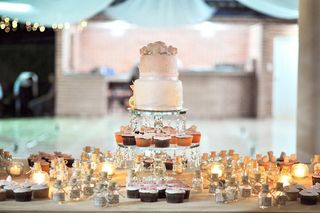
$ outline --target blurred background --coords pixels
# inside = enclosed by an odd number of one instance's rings
[[[184,107],[188,109],[188,126],[195,124],[202,133],[201,151],[212,149],[219,150],[232,148],[241,154],[253,155],[258,152],[273,150],[277,155],[282,151],[293,154],[296,150],[297,81],[298,65],[298,1],[293,0],[275,1],[218,0],[156,1],[130,0],[77,1],[73,0],[61,1],[20,1],[0,1],[0,87],[0,146],[12,151],[15,155],[23,157],[38,151],[63,151],[78,156],[83,146],[88,145],[111,149],[116,148],[113,135],[121,126],[129,123],[128,100],[132,94],[130,86],[138,76],[139,49],[150,42],[163,41],[178,48],[179,79],[183,81],[184,97]]]

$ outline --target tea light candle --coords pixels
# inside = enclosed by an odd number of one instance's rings
[[[294,164],[292,168],[292,174],[294,177],[301,178],[307,177],[309,173],[309,169],[307,165],[306,164],[298,163],[299,164]]]
[[[110,176],[114,175],[114,167],[112,163],[108,162],[103,162],[102,167],[102,172],[107,172],[109,176],[110,174]]]
[[[35,171],[32,177],[32,181],[37,184],[43,184],[48,183],[48,174],[42,171],[37,171],[36,173]]]
[[[283,186],[289,186],[292,180],[292,177],[289,175],[281,175],[279,179],[279,182],[283,183]]]
[[[218,174],[218,177],[221,177],[223,173],[223,166],[219,164],[213,164],[210,169],[211,174]]]
[[[16,165],[12,165],[14,166],[10,167],[9,171],[10,175],[19,176],[21,173],[21,167],[20,167]]]

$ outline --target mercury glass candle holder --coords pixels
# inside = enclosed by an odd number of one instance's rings
[[[23,174],[24,168],[24,164],[22,162],[16,161],[12,161],[6,166],[6,170],[8,174],[8,175],[15,176],[19,176]]]

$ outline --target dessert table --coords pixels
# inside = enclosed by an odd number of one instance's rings
[[[170,204],[163,200],[153,203],[143,203],[139,200],[133,199],[121,198],[119,206],[114,207],[94,208],[92,200],[66,203],[62,204],[58,204],[50,200],[35,200],[31,202],[17,202],[13,200],[9,201],[0,202],[0,212],[134,212],[185,212],[293,212],[297,213],[314,212],[320,212],[320,204],[312,206],[302,205],[298,202],[288,201],[286,206],[281,208],[274,207],[263,210],[258,208],[257,198],[252,198],[228,204],[216,204],[213,199],[212,195],[206,192],[196,194],[191,194],[190,200],[180,204]]]
[[[134,213],[147,212],[225,212],[291,212],[299,213],[314,212],[320,212],[320,203],[312,206],[300,204],[300,201],[287,201],[287,205],[281,208],[273,207],[264,210],[258,208],[258,199],[255,197],[226,204],[217,204],[214,200],[213,195],[208,193],[207,184],[206,182],[204,192],[198,193],[191,192],[190,198],[183,203],[177,204],[168,203],[163,199],[159,199],[158,202],[146,203],[141,202],[140,199],[129,199],[124,196],[120,198],[120,206],[98,208],[94,207],[93,200],[89,200],[73,202],[67,202],[60,204],[48,199],[44,200],[37,200],[35,199],[30,202],[17,202],[14,200],[9,200],[0,202],[0,213],[5,212],[48,212],[57,213],[64,212],[130,212]],[[120,192],[122,195],[126,195],[125,184],[126,170],[117,170],[116,173],[112,179],[119,183],[121,187]],[[187,183],[191,183],[193,173],[187,172],[182,175],[179,178]],[[298,183],[307,186],[311,186],[311,177],[294,181]],[[20,182],[25,180],[26,176],[13,179]],[[5,178],[5,174],[0,174],[0,178]]]

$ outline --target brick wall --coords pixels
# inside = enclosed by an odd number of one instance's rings
[[[66,32],[56,32],[55,57],[55,65],[56,87],[56,94],[55,111],[56,115],[61,116],[79,115],[92,116],[98,116],[106,114],[106,106],[107,102],[106,95],[106,88],[105,81],[102,76],[88,75],[76,75],[65,73],[68,69],[68,62],[70,58],[68,50],[69,42],[69,34]]]
[[[234,25],[228,24],[222,25],[217,29],[210,30],[208,37],[203,37],[199,31],[189,27],[169,29],[164,30],[158,29],[135,28],[127,30],[125,34],[121,36],[113,36],[111,30],[97,27],[93,25],[80,32],[76,31],[73,35],[72,49],[73,55],[70,66],[76,72],[87,72],[97,67],[102,66],[112,67],[116,70],[121,72],[130,70],[132,66],[139,61],[139,49],[144,45],[150,42],[161,40],[178,48],[178,56],[184,67],[192,67],[196,66],[209,67],[217,63],[237,63],[241,64],[245,63],[248,57],[248,44],[249,26],[245,25]]]

